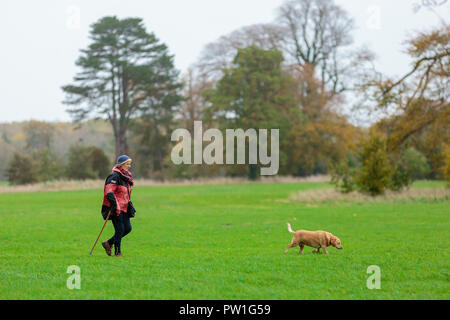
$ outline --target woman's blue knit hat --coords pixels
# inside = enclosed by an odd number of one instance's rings
[[[117,162],[116,165],[120,165],[124,163],[129,160],[133,160],[128,156],[126,155],[122,155],[117,158]]]

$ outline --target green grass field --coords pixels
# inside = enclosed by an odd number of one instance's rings
[[[323,183],[298,183],[294,184],[265,184],[135,187],[132,197],[137,211],[136,219],[132,219],[133,230],[122,242],[123,258],[107,257],[99,241],[92,257],[88,254],[103,224],[100,211],[103,190],[0,194],[0,299],[362,299],[450,299],[449,269],[450,207],[448,200],[425,201],[421,200],[395,203],[359,204],[349,202],[305,204],[285,200],[295,191],[328,186]],[[286,227],[288,220],[294,229],[325,230],[332,232],[341,239],[344,249],[329,248],[330,255],[312,253],[312,248],[306,247],[302,256],[296,247],[284,255],[284,250],[292,238]],[[381,289],[369,290],[366,285],[369,265],[378,265],[381,270]],[[66,283],[69,276],[66,269],[71,265],[78,265],[81,271],[81,289],[68,290]],[[107,240],[114,231],[109,221],[100,240]],[[423,182],[415,185],[443,187],[442,183]]]

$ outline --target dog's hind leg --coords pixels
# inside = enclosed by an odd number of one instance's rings
[[[303,253],[304,245],[302,244],[300,244],[300,249],[299,254],[302,254]]]

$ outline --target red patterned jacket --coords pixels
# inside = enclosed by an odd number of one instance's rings
[[[104,188],[104,196],[102,206],[102,215],[105,220],[107,215],[110,210],[118,215],[122,212],[127,213],[130,201],[131,193],[131,189],[133,182],[130,172],[126,172],[118,168],[114,168],[111,174],[106,178]]]

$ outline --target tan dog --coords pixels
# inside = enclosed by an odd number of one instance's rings
[[[313,253],[319,253],[321,247],[326,254],[328,254],[326,247],[332,246],[338,249],[343,249],[340,239],[328,232],[324,231],[315,231],[299,230],[294,232],[291,227],[290,223],[287,223],[288,227],[288,231],[293,234],[293,238],[290,244],[286,247],[285,253],[288,253],[288,249],[298,246],[300,247],[300,254],[302,254],[305,245],[316,248],[318,250],[313,250]]]

